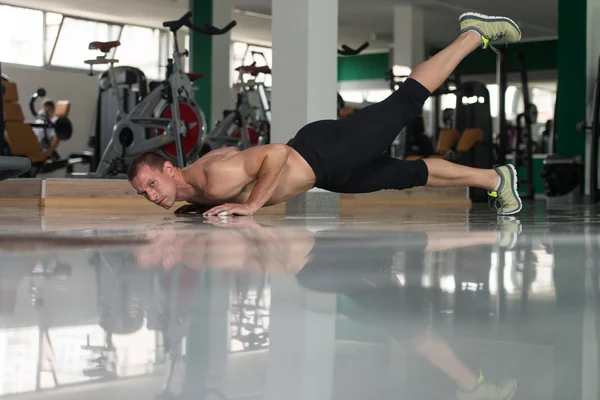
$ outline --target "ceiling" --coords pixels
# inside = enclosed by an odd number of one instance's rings
[[[393,23],[393,6],[404,4],[413,4],[425,10],[426,44],[436,46],[445,44],[456,35],[457,17],[465,11],[473,11],[493,15],[505,15],[515,20],[522,28],[524,40],[534,40],[542,38],[554,37],[558,36],[558,0],[529,0],[524,8],[522,0],[506,0],[499,2],[486,2],[478,0],[339,0],[339,42],[356,46],[367,40],[371,42],[370,51],[388,50],[392,43]],[[151,26],[161,26],[162,21],[178,18],[188,10],[190,0],[56,0],[50,2],[41,2],[37,0],[0,0],[1,3],[39,8],[91,18]],[[236,11],[234,18],[238,21],[238,25],[232,33],[233,39],[267,45],[271,43],[271,0],[232,0]]]

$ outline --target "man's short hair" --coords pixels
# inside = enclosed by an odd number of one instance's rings
[[[155,170],[159,170],[162,174],[164,168],[164,164],[168,160],[163,156],[154,152],[146,152],[138,155],[133,159],[128,168],[127,175],[130,182],[137,176],[141,168],[146,165]]]
[[[53,100],[46,100],[43,104],[44,107],[52,107],[50,108],[55,109],[55,104]]]

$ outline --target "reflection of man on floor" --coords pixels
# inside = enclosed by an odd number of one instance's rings
[[[457,386],[457,398],[466,400],[489,399],[510,399],[516,391],[516,382],[513,378],[498,385],[485,380],[482,373],[475,373],[462,362],[442,337],[431,332],[418,300],[428,290],[420,286],[421,268],[417,265],[407,265],[407,283],[411,268],[418,284],[402,286],[390,279],[393,256],[403,250],[411,253],[436,252],[486,245],[513,244],[516,233],[506,235],[493,232],[464,232],[459,236],[454,232],[431,232],[405,231],[401,232],[325,231],[314,233],[300,227],[263,227],[250,217],[224,220],[210,217],[206,222],[211,225],[229,229],[192,230],[179,236],[176,224],[164,225],[152,229],[154,254],[150,258],[143,247],[138,252],[138,261],[151,265],[158,259],[165,263],[162,267],[171,268],[176,261],[195,269],[215,268],[233,270],[291,274],[306,289],[345,295],[360,305],[363,311],[348,316],[368,326],[384,327],[395,341],[407,344],[415,353],[445,373]]]

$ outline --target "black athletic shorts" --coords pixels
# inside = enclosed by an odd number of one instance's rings
[[[388,189],[405,189],[417,186],[423,186],[427,183],[428,173],[427,166],[423,160],[409,161],[392,158],[384,154],[404,127],[412,121],[419,113],[430,92],[418,82],[408,78],[401,87],[382,102],[368,106],[342,120],[322,120],[311,123],[302,128],[288,144],[298,152],[310,165],[316,176],[316,187],[339,193],[365,193]]]

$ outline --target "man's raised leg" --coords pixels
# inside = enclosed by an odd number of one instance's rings
[[[430,91],[436,90],[467,55],[480,46],[487,47],[491,41],[502,39],[511,42],[520,40],[521,33],[517,25],[510,19],[503,17],[490,17],[473,13],[465,13],[460,18],[462,34],[449,46],[427,61],[421,64],[414,69],[410,77],[420,83]],[[517,178],[515,169],[511,166],[503,166],[493,169],[478,169],[460,165],[439,159],[425,159],[429,174],[426,186],[442,187],[459,186],[474,187],[486,189],[493,196],[500,200],[499,214],[504,215],[512,215],[518,213],[523,206],[517,192]]]
[[[415,67],[409,77],[420,83],[431,92],[433,92],[446,81],[462,60],[472,52],[483,45],[481,34],[474,30],[470,30],[462,33],[453,43],[438,53],[428,60]]]
[[[492,17],[474,13],[465,13],[459,18],[461,34],[452,44],[441,51],[428,60],[415,67],[410,77],[420,83],[431,92],[435,91],[450,75],[464,58],[479,47],[487,48],[492,41],[503,40],[507,42],[515,42],[520,40],[521,32],[517,25],[507,17]]]
[[[355,169],[376,158],[386,151],[398,135],[420,112],[425,101],[450,75],[465,57],[479,47],[487,47],[492,39],[502,38],[509,42],[520,40],[520,29],[509,18],[481,16],[477,14],[469,13],[460,17],[461,34],[452,44],[426,61],[415,67],[410,76],[398,90],[383,101],[366,107],[344,119],[337,122],[335,129],[336,135],[328,140],[334,149],[334,156],[337,169],[345,171]]]
[[[415,68],[400,89],[381,102],[367,107],[345,119],[337,122],[333,133],[327,142],[331,148],[331,156],[328,161],[332,164],[326,189],[344,193],[362,193],[386,189],[403,189],[426,184],[430,186],[464,186],[485,188],[498,198],[499,215],[513,215],[521,210],[522,205],[516,190],[517,174],[511,165],[488,170],[479,170],[454,164],[440,160],[427,160],[401,163],[397,160],[381,160],[381,156],[405,126],[418,115],[427,97],[445,81],[465,57],[479,47],[486,47],[496,40],[503,40],[510,43],[520,40],[521,32],[513,21],[504,17],[491,17],[473,13],[466,13],[459,18],[461,33],[452,44]]]

